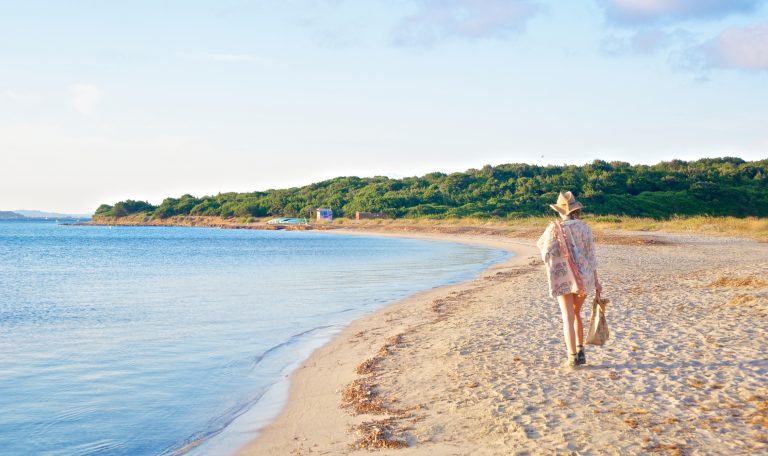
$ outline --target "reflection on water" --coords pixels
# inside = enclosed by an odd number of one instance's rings
[[[420,290],[470,277],[490,262],[502,260],[503,252],[452,243],[300,232],[144,227],[67,227],[50,223],[2,222],[0,232],[0,454],[123,454],[127,455],[171,453],[216,434],[249,409],[259,411],[259,399],[296,362],[349,321],[388,302]]]

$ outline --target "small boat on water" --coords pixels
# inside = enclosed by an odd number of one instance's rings
[[[278,218],[272,219],[266,222],[269,225],[294,225],[307,224],[309,220],[302,218],[292,218]]]

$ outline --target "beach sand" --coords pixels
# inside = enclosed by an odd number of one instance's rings
[[[406,234],[412,236],[482,244],[515,252],[511,261],[491,267],[475,280],[418,294],[356,321],[310,357],[292,374],[289,400],[281,414],[239,453],[247,455],[367,454],[372,450],[391,455],[624,454],[767,454],[768,448],[768,244],[746,240],[684,235],[611,232],[597,233],[599,270],[605,294],[611,301],[606,312],[612,337],[604,347],[587,347],[588,365],[574,370],[563,366],[565,356],[560,315],[555,300],[548,296],[545,273],[532,237],[516,238],[496,235]]]

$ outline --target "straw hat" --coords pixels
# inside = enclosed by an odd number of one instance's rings
[[[560,192],[556,204],[551,204],[550,207],[556,211],[561,215],[566,216],[575,211],[583,207],[581,203],[577,202],[574,196],[569,190],[565,192]]]

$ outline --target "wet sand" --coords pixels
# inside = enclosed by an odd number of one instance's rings
[[[245,455],[367,454],[376,449],[379,454],[568,454],[740,454],[768,452],[768,266],[768,244],[721,237],[612,232],[597,234],[601,281],[609,298],[608,319],[612,337],[604,347],[587,347],[588,365],[575,370],[562,366],[565,356],[558,306],[547,294],[545,273],[532,239],[503,236],[432,233],[409,233],[400,235],[476,243],[515,252],[513,259],[488,269],[474,280],[421,293],[356,321],[311,356],[292,374],[289,401],[279,416],[239,453]]]

